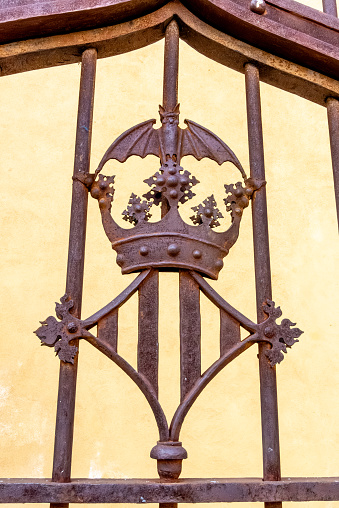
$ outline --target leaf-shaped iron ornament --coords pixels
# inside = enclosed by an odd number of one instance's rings
[[[70,341],[90,335],[88,331],[82,327],[80,320],[71,315],[69,311],[73,306],[73,301],[65,294],[60,300],[61,303],[56,302],[56,314],[60,321],[58,321],[54,316],[50,316],[44,321],[40,322],[42,326],[37,329],[34,333],[38,336],[41,341],[41,345],[45,345],[50,347],[54,347],[55,352],[59,359],[65,362],[74,364],[74,359],[78,349],[76,346],[70,345]]]
[[[259,325],[261,338],[270,343],[272,347],[268,350],[265,353],[269,360],[271,367],[281,362],[284,358],[284,353],[287,353],[287,348],[291,348],[293,344],[297,342],[303,331],[298,328],[293,328],[296,324],[287,319],[282,320],[280,325],[276,321],[282,314],[281,308],[275,306],[275,301],[268,300],[264,303],[263,308],[264,312],[269,316],[264,322]]]

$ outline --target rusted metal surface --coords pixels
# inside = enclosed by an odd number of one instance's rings
[[[187,271],[180,271],[179,276],[179,291],[180,313],[180,381],[181,401],[182,401],[201,375],[201,330],[200,307],[200,287]]]
[[[212,26],[237,38],[271,53],[334,77],[336,73],[335,69],[336,65],[338,38],[336,31],[339,27],[338,20],[321,12],[291,0],[282,0],[266,2],[265,14],[253,12],[250,8],[250,3],[242,0],[189,0],[182,2],[195,14]],[[322,58],[321,53],[327,53],[326,61]],[[324,30],[325,26],[331,26],[331,30]]]
[[[282,314],[280,308],[275,306],[274,302],[267,300],[264,305],[264,312],[267,317],[262,323],[256,324],[244,316],[221,298],[207,283],[203,278],[195,272],[190,272],[184,280],[187,288],[187,278],[191,277],[196,284],[191,284],[196,294],[198,287],[221,309],[251,333],[249,336],[229,349],[199,377],[198,370],[190,365],[196,366],[196,359],[185,353],[183,367],[188,375],[192,375],[195,380],[188,389],[186,382],[183,397],[172,419],[170,426],[159,402],[152,381],[148,380],[145,374],[136,372],[131,365],[118,354],[112,345],[91,334],[89,330],[97,324],[114,310],[124,303],[147,279],[152,280],[152,271],[145,271],[120,295],[102,310],[85,320],[77,320],[69,313],[73,302],[64,297],[60,304],[56,304],[56,311],[60,321],[50,316],[36,332],[43,344],[54,348],[57,354],[69,362],[73,361],[76,351],[71,344],[75,338],[85,339],[114,362],[135,382],[146,398],[153,412],[159,431],[159,442],[151,452],[151,456],[157,459],[160,478],[165,480],[178,478],[181,470],[181,462],[187,455],[179,440],[181,427],[188,412],[199,395],[209,383],[222,369],[243,352],[256,343],[264,343],[270,345],[263,353],[272,371],[274,366],[282,361],[284,357],[283,353],[296,342],[302,331],[297,328],[293,328],[294,324],[286,318],[278,325],[277,320]],[[182,342],[187,346],[191,345],[191,330],[185,336],[181,336]],[[193,335],[192,347],[196,344],[196,339]],[[194,298],[192,305],[196,305]]]
[[[334,186],[336,205],[338,226],[339,228],[339,100],[330,95],[326,100],[328,118],[330,142],[331,150]],[[337,18],[337,4],[336,0],[323,0],[323,8],[325,12]]]
[[[260,395],[261,403],[262,438],[263,462],[263,479],[272,481],[281,479],[277,394],[276,373],[275,368],[269,361],[270,350],[266,343],[260,343],[259,348]],[[257,312],[258,323],[266,320],[267,310],[262,303],[272,298],[267,207],[265,186],[255,192],[252,202],[253,236],[256,290]],[[265,179],[265,170],[261,112],[260,93],[259,70],[252,64],[247,64],[245,68],[249,149],[251,177]],[[278,508],[282,506],[280,502],[274,503],[265,503],[266,508]],[[268,325],[268,336],[270,333]]]
[[[231,316],[221,309],[220,312],[220,356],[223,356],[230,349],[241,340],[240,327],[239,323]]]
[[[64,484],[54,483],[44,479],[0,480],[0,497],[7,503],[33,502],[45,503],[52,499],[56,503],[136,503],[140,504],[151,503],[195,503],[218,502],[265,502],[272,501],[276,502],[287,501],[296,502],[319,501],[337,501],[339,497],[339,478],[285,478],[278,482],[264,482],[259,478],[230,479],[218,478],[206,479],[183,479],[176,482],[162,482],[158,480],[130,479],[111,480],[113,479],[94,480],[74,479],[72,483]]]
[[[337,5],[336,0],[322,0],[323,6],[323,11],[328,14],[333,16],[337,17]]]
[[[118,308],[113,310],[106,316],[98,322],[98,329],[97,334],[100,341],[108,343],[113,349],[113,350],[117,352],[118,342]]]
[[[80,173],[72,177],[98,201],[104,229],[117,253],[117,262],[125,272],[138,271],[147,267],[185,269],[180,271],[179,293],[180,307],[181,400],[169,427],[163,410],[157,398],[158,384],[158,272],[153,270],[144,271],[124,293],[89,319],[82,321],[71,314],[74,303],[68,294],[61,298],[61,303],[56,305],[56,314],[60,321],[50,316],[36,332],[42,343],[54,348],[61,360],[76,365],[77,351],[74,340],[85,339],[116,363],[137,385],[146,398],[154,414],[159,429],[159,443],[151,450],[151,457],[157,460],[160,479],[174,481],[180,476],[182,460],[188,456],[179,440],[181,427],[190,408],[206,386],[227,364],[256,342],[268,342],[270,349],[265,354],[272,367],[283,359],[282,351],[291,346],[302,332],[285,319],[280,326],[275,323],[282,313],[269,299],[265,304],[265,311],[268,317],[262,326],[256,325],[223,302],[218,306],[238,322],[234,346],[225,350],[220,358],[201,376],[200,288],[210,295],[213,291],[196,271],[215,277],[223,266],[222,259],[237,239],[243,209],[247,207],[252,194],[264,184],[263,180],[248,179],[239,161],[227,146],[211,132],[195,124],[194,136],[178,128],[178,105],[173,106],[177,101],[179,28],[174,20],[167,28],[165,50],[165,67],[170,66],[164,74],[164,106],[160,109],[162,126],[158,132],[153,130],[152,121],[143,123],[120,136],[107,151],[95,174]],[[208,157],[220,163],[231,161],[240,171],[245,183],[239,182],[235,185],[225,185],[226,195],[225,199],[226,211],[231,212],[232,223],[226,233],[213,233],[212,228],[219,225],[218,219],[222,216],[216,205],[213,195],[205,199],[203,203],[193,208],[195,215],[191,218],[195,226],[189,226],[182,221],[178,212],[179,200],[182,204],[193,196],[191,188],[198,181],[179,165],[181,157],[188,154],[195,155],[198,160]],[[104,164],[112,157],[124,162],[131,154],[144,156],[150,153],[159,157],[162,165],[158,173],[146,182],[152,187],[143,200],[132,193],[127,209],[123,213],[124,218],[135,225],[134,229],[124,231],[111,217],[111,204],[114,194],[114,178],[99,174]],[[118,354],[116,337],[117,317],[113,312],[137,289],[139,297],[138,372]],[[151,204],[162,204],[162,220],[155,223],[148,223]],[[246,340],[238,342],[240,325],[244,325],[251,332]],[[113,315],[113,338],[108,340],[107,324]],[[98,338],[88,331],[98,324]],[[118,250],[124,244],[128,245],[125,251]],[[211,256],[211,246],[218,252]]]
[[[105,232],[117,254],[116,260],[123,273],[135,272],[149,267],[158,268],[180,268],[196,270],[216,280],[223,265],[223,259],[237,240],[243,211],[248,205],[253,192],[266,182],[260,180],[248,179],[239,161],[226,144],[210,131],[187,119],[187,129],[179,129],[179,105],[172,111],[166,111],[165,107],[160,108],[162,127],[157,130],[153,129],[154,119],[144,122],[130,129],[117,138],[106,152],[94,175],[90,177],[88,186],[92,195],[98,202]],[[183,221],[178,210],[179,204],[183,204],[194,196],[191,188],[200,182],[179,164],[182,156],[193,155],[200,161],[205,156],[221,164],[229,160],[238,168],[245,183],[225,184],[226,195],[225,199],[226,211],[230,212],[232,220],[231,226],[224,232],[214,232],[213,228],[219,225],[218,218],[223,217],[212,195],[206,198],[203,203],[193,208],[195,214],[190,218],[195,225],[190,225]],[[135,225],[133,229],[125,229],[118,225],[111,214],[111,206],[114,196],[114,177],[109,177],[99,174],[106,162],[112,158],[123,162],[132,155],[143,157],[152,153],[160,158],[162,168],[150,178],[144,181],[152,188],[142,198],[132,193],[127,207],[123,214],[124,219]],[[152,206],[162,205],[162,220],[158,222],[149,222]],[[177,86],[174,79],[173,88]],[[173,98],[177,94],[173,90]]]
[[[152,386],[155,393],[158,397],[158,357],[159,353],[158,334],[159,293],[159,275],[157,271],[153,271],[151,275],[140,285],[138,293],[139,301],[138,334],[138,349],[137,356],[138,372],[146,377]]]
[[[103,226],[106,234],[117,254],[117,262],[123,273],[131,273],[148,267],[159,268],[180,268],[197,270],[212,278],[216,279],[223,266],[223,259],[237,240],[243,211],[248,205],[254,190],[260,187],[265,182],[247,179],[245,172],[236,156],[226,144],[212,132],[194,122],[186,120],[187,128],[182,130],[179,126],[179,103],[177,105],[179,28],[176,21],[172,21],[166,30],[164,86],[164,102],[160,109],[161,128],[153,129],[154,120],[149,120],[129,129],[116,139],[105,153],[89,186],[92,197],[98,200]],[[178,210],[179,204],[183,204],[194,196],[191,188],[200,182],[180,165],[182,156],[192,155],[199,160],[205,157],[212,159],[221,164],[229,160],[238,168],[244,181],[231,185],[225,185],[226,195],[225,202],[227,211],[231,213],[232,223],[228,230],[223,233],[216,233],[211,229],[219,225],[218,219],[222,216],[212,195],[206,198],[203,203],[192,209],[196,213],[191,218],[194,225],[189,225],[182,220]],[[132,194],[126,209],[123,213],[124,219],[135,225],[133,229],[125,229],[119,226],[111,214],[111,205],[114,195],[114,177],[103,176],[100,172],[108,160],[113,159],[123,162],[133,155],[144,157],[151,154],[160,158],[161,169],[145,181],[151,188],[142,198]],[[150,223],[151,207],[162,204],[162,221]]]
[[[0,10],[0,38],[12,26],[12,37],[20,37],[20,31],[26,26],[26,37],[44,22],[46,33],[71,31],[77,13],[78,30],[145,15],[132,22],[79,34],[65,34],[46,40],[9,44],[0,53],[3,74],[76,61],[82,52],[82,76],[80,90],[66,293],[56,305],[56,318],[50,315],[35,332],[43,344],[53,348],[61,361],[54,463],[52,480],[0,480],[0,502],[49,502],[63,508],[69,503],[160,503],[160,508],[176,508],[178,503],[264,501],[267,508],[279,508],[282,501],[339,500],[339,482],[335,479],[281,479],[275,366],[284,359],[284,353],[297,342],[303,332],[287,319],[278,322],[282,313],[272,300],[258,64],[263,79],[274,84],[278,79],[281,87],[320,103],[327,99],[336,182],[336,148],[339,87],[335,81],[249,46],[246,42],[291,60],[339,79],[339,21],[289,0],[245,2],[241,0],[188,0],[167,2],[160,0],[96,0],[89,5],[87,0],[78,3],[62,2],[46,8],[46,2],[37,0],[30,15],[25,17],[29,2],[13,0],[12,7]],[[160,480],[72,480],[70,475],[78,347],[79,339],[87,341],[110,359],[133,380],[148,401],[158,427],[159,439],[150,453],[156,461]],[[180,440],[181,428],[191,407],[208,384],[232,361],[254,344],[259,344],[264,479],[208,479],[179,480],[183,460],[189,458]],[[165,33],[163,104],[160,108],[160,129],[154,129],[155,120],[148,120],[126,131],[109,146],[94,175],[89,173],[89,162],[96,58],[132,50],[160,39]],[[245,73],[251,174],[249,179],[233,151],[211,131],[187,119],[185,129],[179,128],[178,80],[179,36],[197,49],[215,60]],[[117,262],[123,273],[142,272],[120,295],[87,319],[80,319],[88,191],[98,202],[104,230],[117,254]],[[180,374],[181,396],[172,419],[168,419],[158,399],[158,310],[159,270],[179,271],[180,329]],[[257,324],[249,319],[223,299],[203,277],[217,278],[229,250],[237,241],[242,215],[252,199],[252,204],[257,310]],[[192,154],[198,161],[206,157],[221,164],[229,160],[239,171],[243,181],[225,185],[224,206],[231,216],[231,227],[222,233],[213,231],[223,216],[212,194],[193,208],[192,225],[183,221],[178,208],[194,196],[192,189],[199,181],[181,166],[181,158]],[[100,174],[104,164],[112,158],[124,163],[132,154],[144,157],[151,154],[160,159],[161,168],[146,181],[150,188],[141,198],[132,193],[122,216],[135,227],[129,229],[121,228],[111,215],[115,177]],[[200,290],[214,303],[220,312],[220,357],[201,374]],[[137,371],[119,354],[118,333],[119,308],[137,291],[139,299]],[[161,221],[150,222],[152,206],[161,206]],[[241,328],[247,330],[248,336],[241,341]],[[69,25],[61,25],[66,13]],[[235,41],[229,34],[247,42]]]
[[[332,161],[333,174],[336,205],[337,213],[338,225],[339,227],[339,102],[337,99],[329,97],[326,102],[327,108],[330,141]]]
[[[0,54],[1,76],[36,69],[79,62],[84,48],[95,47],[98,52],[98,59],[134,50],[160,40],[164,35],[164,28],[174,16],[180,21],[182,38],[195,49],[210,58],[239,72],[244,72],[244,64],[249,61],[256,61],[260,66],[262,81],[305,98],[323,106],[328,96],[339,97],[339,86],[337,81],[322,74],[293,63],[251,46],[209,26],[191,13],[179,2],[173,1],[157,11],[133,22],[97,29],[45,38],[39,38],[0,46]]]
[[[96,63],[96,51],[94,49],[83,52],[82,63],[75,154],[74,173],[70,227],[68,264],[67,269],[66,292],[72,300],[72,308],[68,310],[73,319],[80,319],[81,309],[83,282],[85,244],[86,230],[87,206],[88,197],[87,192],[82,183],[77,180],[79,174],[85,174],[89,172],[94,90]],[[77,372],[77,355],[75,355],[73,363],[61,361],[60,366],[59,385],[53,467],[52,477],[54,481],[65,482],[70,482],[73,435],[75,400]],[[78,339],[70,341],[69,348],[78,349]]]
[[[278,0],[267,2],[265,17],[250,10],[250,3],[245,0],[183,0],[182,2],[193,14],[222,31],[264,50],[331,76],[338,76],[337,66],[338,52],[337,48],[339,24],[336,19],[292,0]],[[33,2],[4,5],[1,11],[0,36],[3,42],[63,33],[106,26],[144,15],[155,10],[167,2],[162,0],[91,0],[52,2],[41,0]]]
[[[45,0],[0,0],[0,41],[3,42],[64,33],[88,29],[96,27],[105,26],[136,18],[158,8],[167,2],[164,0],[61,0],[55,1]]]

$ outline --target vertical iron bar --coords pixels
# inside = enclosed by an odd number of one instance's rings
[[[336,0],[322,0],[323,6],[323,12],[334,16],[337,17],[337,5]]]
[[[329,96],[326,101],[328,120],[331,151],[333,174],[336,205],[338,226],[339,228],[339,100]],[[323,0],[323,10],[324,12],[333,16],[338,17],[336,0]]]
[[[336,204],[338,224],[339,227],[339,102],[337,99],[329,97],[326,101],[328,120],[331,151],[333,173],[334,185]]]
[[[168,25],[166,29],[165,36],[164,61],[163,90],[163,106],[166,111],[173,111],[178,103],[178,80],[179,58],[179,28],[178,23],[173,19]],[[167,199],[163,197],[161,207],[161,217],[163,218],[169,210],[169,205]]]
[[[276,370],[269,365],[268,358],[264,355],[267,345],[259,344],[259,362],[262,430],[263,464],[263,474],[264,480],[281,480],[277,393]],[[262,322],[266,317],[261,306],[266,299],[272,299],[268,225],[266,193],[265,185],[255,192],[252,204],[253,234],[256,289],[257,313],[258,322]],[[249,152],[251,177],[260,180],[265,180],[264,150],[263,143],[260,94],[259,69],[254,65],[248,62],[245,67]],[[282,506],[281,502],[265,503],[266,508],[278,508]]]
[[[105,342],[113,348],[115,352],[117,352],[118,338],[118,309],[114,309],[111,313],[104,317],[103,319],[99,320],[97,329],[98,337],[100,340]]]
[[[168,25],[166,29],[165,36],[164,67],[163,90],[163,108],[168,111],[173,111],[178,103],[178,80],[179,58],[179,28],[178,23],[173,19]]]
[[[138,352],[137,356],[138,372],[144,375],[151,384],[157,396],[158,394],[158,311],[159,289],[159,272],[155,269],[152,274],[141,285],[138,292],[139,298],[138,333]]]
[[[235,319],[228,315],[225,311],[221,309],[220,312],[220,355],[223,355],[237,343],[241,341],[240,325]]]
[[[179,276],[180,324],[180,376],[181,398],[181,402],[197,380],[201,375],[201,328],[200,305],[200,288],[187,271],[180,271]]]
[[[88,189],[76,177],[80,174],[87,173],[89,169],[91,138],[96,65],[97,53],[95,49],[89,49],[83,52],[82,60],[77,127],[74,168],[69,243],[69,249],[66,284],[66,292],[75,304],[71,311],[75,317],[80,318],[81,311],[84,265],[86,226],[88,194]],[[59,386],[55,438],[52,480],[58,482],[70,482],[74,418],[77,369],[77,355],[73,365],[68,363],[60,362]],[[52,503],[50,507],[67,507],[67,504],[56,504]],[[79,341],[74,341],[77,346]]]
[[[179,58],[179,27],[177,21],[173,19],[166,28],[165,37],[164,60],[163,92],[163,106],[166,111],[173,111],[178,103],[178,80]],[[161,207],[161,217],[165,216],[169,210],[169,205],[167,199],[163,197]],[[160,503],[158,508],[177,508],[177,503]]]

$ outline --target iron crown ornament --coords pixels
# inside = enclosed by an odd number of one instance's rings
[[[187,128],[182,130],[179,126],[179,104],[172,111],[160,106],[161,127],[157,129],[152,128],[156,120],[149,120],[129,129],[116,139],[105,153],[92,179],[88,182],[92,197],[98,200],[103,226],[106,234],[117,254],[116,260],[123,274],[135,272],[148,268],[178,268],[195,270],[213,279],[217,279],[219,273],[223,266],[223,259],[237,240],[243,211],[248,205],[254,191],[265,183],[248,179],[240,162],[233,152],[222,140],[209,130],[189,120],[185,120]],[[225,199],[226,211],[231,212],[232,224],[225,232],[213,231],[223,216],[218,208],[213,195],[209,196],[199,205],[192,208],[195,213],[191,218],[193,225],[185,223],[180,216],[179,207],[194,196],[192,188],[200,182],[180,165],[181,157],[192,154],[198,161],[205,157],[209,158],[220,164],[229,161],[240,171],[243,181],[225,186],[226,195]],[[160,170],[144,182],[150,186],[150,190],[142,198],[132,193],[127,207],[123,214],[123,218],[134,225],[134,229],[125,229],[119,226],[111,214],[111,206],[114,196],[114,177],[106,177],[100,173],[107,160],[114,159],[123,162],[133,155],[137,155],[143,158],[150,154],[158,156],[161,162]],[[152,206],[162,205],[162,219],[157,222],[149,222]]]

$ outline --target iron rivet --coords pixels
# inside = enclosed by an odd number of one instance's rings
[[[167,251],[169,255],[174,256],[178,255],[180,251],[180,247],[176,244],[170,244],[168,247]]]
[[[194,250],[193,253],[193,257],[196,259],[200,259],[202,256],[202,254],[200,250]]]
[[[77,331],[78,327],[76,323],[74,322],[70,322],[69,324],[68,322],[67,328],[70,333],[75,333]]]
[[[221,270],[224,265],[223,261],[222,259],[218,259],[215,263],[215,267],[219,270]]]
[[[178,192],[175,190],[171,190],[170,192],[170,196],[172,199],[176,199],[178,196]]]
[[[119,266],[122,266],[124,263],[124,256],[122,254],[118,254],[116,258],[116,261]]]
[[[175,176],[170,176],[169,178],[168,176],[167,182],[168,186],[173,187],[175,187],[178,183],[178,178]]]
[[[266,2],[263,0],[251,0],[250,6],[250,10],[258,14],[264,14],[266,11]]]
[[[271,326],[267,326],[264,330],[264,335],[269,338],[272,338],[274,335],[274,328]]]
[[[98,199],[100,194],[100,192],[98,188],[96,186],[93,190],[92,188],[91,194],[93,198]]]
[[[140,247],[139,251],[140,255],[145,256],[147,256],[149,254],[149,250],[147,246],[143,246],[141,247]]]
[[[100,181],[99,184],[100,189],[104,190],[105,189],[106,189],[108,185],[106,181]]]

